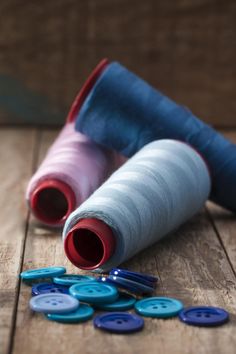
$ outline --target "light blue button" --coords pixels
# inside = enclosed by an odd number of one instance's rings
[[[136,302],[134,306],[137,313],[138,313],[144,316],[150,317],[165,318],[177,316],[180,311],[182,310],[183,306],[183,304],[178,300],[172,298],[164,297],[148,297],[150,298],[145,298]]]
[[[116,288],[114,286],[101,283],[94,281],[90,281],[92,282],[87,282],[75,284],[70,287],[69,289],[69,293],[76,298],[80,300],[85,302],[97,304],[98,303],[111,303],[115,301],[118,297],[118,292]]]
[[[71,296],[70,295],[62,294],[56,294],[58,293],[53,294],[49,293],[51,294],[44,294],[33,297],[30,300],[30,307],[33,311],[47,313],[66,313],[74,311],[79,307],[79,301]]]
[[[57,277],[53,278],[53,282],[56,284],[64,285],[67,286],[71,286],[74,284],[80,283],[86,281],[92,281],[96,280],[96,278],[91,276],[84,275],[68,274],[64,274],[64,275]]]
[[[80,304],[80,306],[73,312],[71,312],[67,314],[46,314],[46,317],[50,320],[65,323],[77,323],[84,322],[88,320],[93,317],[94,312],[93,308],[86,304]]]
[[[49,267],[45,268],[41,268],[28,270],[21,273],[21,278],[24,280],[31,280],[43,278],[49,278],[59,276],[65,273],[66,272],[66,268],[64,267]]]
[[[97,309],[107,311],[125,311],[130,309],[133,308],[134,305],[136,301],[135,297],[132,296],[128,294],[122,293],[120,293],[118,299],[114,302],[110,304],[98,304],[96,307]]]

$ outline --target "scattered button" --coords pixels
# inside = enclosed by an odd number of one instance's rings
[[[132,280],[138,282],[142,283],[145,285],[152,287],[156,287],[158,280],[158,278],[156,277],[141,273],[128,271],[123,269],[115,268],[111,270],[109,274],[112,275],[121,277]]]
[[[150,297],[137,301],[134,306],[136,311],[136,312],[144,316],[151,317],[164,318],[173,317],[177,315],[183,308],[183,304],[178,300],[172,298],[164,297]]]
[[[125,289],[131,292],[141,294],[145,294],[153,293],[154,289],[155,288],[151,287],[145,285],[141,283],[136,282],[129,279],[119,277],[111,275],[110,274],[107,278],[107,279],[117,286]]]
[[[30,307],[33,311],[47,313],[65,313],[74,311],[78,308],[79,304],[79,301],[71,296],[66,294],[60,294],[54,293],[56,294],[44,294],[33,297],[30,300]]]
[[[84,322],[88,320],[93,317],[94,312],[93,308],[86,304],[80,304],[78,308],[73,312],[68,313],[64,314],[55,314],[49,313],[51,314],[46,314],[46,317],[50,320],[58,322],[67,323],[77,323]]]
[[[74,285],[74,284],[86,281],[91,281],[96,280],[96,278],[91,276],[83,275],[65,274],[64,275],[57,277],[53,278],[53,281],[56,285],[57,284],[68,286]]]
[[[116,288],[114,286],[93,281],[89,282],[87,282],[75,284],[70,287],[69,289],[69,293],[76,298],[80,300],[85,302],[97,304],[98,303],[111,303],[115,301],[118,297],[118,292]]]
[[[63,267],[46,267],[48,268],[43,268],[28,270],[21,273],[21,278],[24,280],[31,280],[43,278],[49,278],[59,276],[65,273],[66,271],[67,270]]]
[[[139,331],[143,328],[144,324],[144,322],[142,318],[136,315],[123,312],[114,312],[112,313],[104,314],[96,316],[93,321],[95,327],[109,332],[124,334],[127,333],[132,333],[138,331]]]
[[[56,293],[69,294],[69,290],[68,287],[61,285],[58,284],[58,285],[51,283],[41,283],[34,285],[32,288],[32,295],[35,296],[42,294],[51,293]]]
[[[130,309],[133,308],[134,305],[136,301],[135,297],[132,296],[128,294],[122,293],[120,293],[118,299],[114,302],[110,304],[101,304],[96,306],[97,309],[107,311],[125,311]]]
[[[225,323],[229,320],[229,313],[223,309],[215,307],[202,306],[196,307],[198,306],[194,307],[191,307],[183,309],[179,314],[179,319],[183,322],[190,325],[201,326],[217,326],[221,325]]]

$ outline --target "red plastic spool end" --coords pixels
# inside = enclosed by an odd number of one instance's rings
[[[82,269],[89,270],[95,269],[107,262],[113,254],[115,249],[115,238],[112,231],[110,227],[102,221],[97,219],[91,218],[87,218],[85,219],[81,219],[70,231],[67,236],[65,240],[64,245],[65,252],[69,260],[77,267]]]
[[[101,60],[100,62],[95,68],[89,76],[82,87],[74,101],[68,115],[67,119],[67,123],[73,122],[75,119],[75,117],[78,113],[87,96],[93,87],[99,77],[108,65],[109,63],[108,59],[104,58],[106,59]]]
[[[47,224],[53,226],[59,226],[63,225],[70,213],[75,209],[76,205],[76,200],[75,195],[71,188],[64,182],[54,179],[49,179],[51,180],[46,180],[39,184],[32,193],[30,197],[30,205],[33,212],[38,219]]]

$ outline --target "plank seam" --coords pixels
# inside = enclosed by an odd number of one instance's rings
[[[16,295],[13,310],[11,327],[9,339],[9,344],[7,352],[8,354],[12,354],[14,347],[14,340],[16,327],[18,308],[19,299],[20,295],[21,284],[21,280],[19,276],[18,275],[18,279],[16,287]],[[42,137],[42,132],[36,130],[34,139],[35,141],[33,149],[31,165],[31,175],[35,171],[39,157],[39,148],[41,143]],[[27,238],[29,227],[29,221],[31,212],[28,209],[26,216],[26,221],[23,241],[22,244],[22,249],[19,267],[19,274],[21,273],[23,268],[25,251]]]
[[[223,250],[233,273],[236,279],[236,270],[235,270],[233,265],[228,254],[223,241],[221,237],[220,233],[214,221],[214,219],[210,211],[206,205],[206,213],[210,222],[217,237]]]

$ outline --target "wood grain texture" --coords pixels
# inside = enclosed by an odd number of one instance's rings
[[[16,327],[13,339],[13,353],[36,354],[49,354],[53,351],[59,354],[69,353],[98,354],[140,354],[146,352],[152,354],[173,354],[206,354],[235,353],[236,340],[235,336],[236,314],[236,281],[235,276],[224,249],[216,234],[208,217],[203,211],[171,236],[144,251],[121,266],[126,268],[158,275],[160,279],[160,285],[156,291],[157,295],[173,296],[183,301],[186,306],[191,305],[204,304],[225,307],[231,314],[231,321],[222,327],[210,329],[196,328],[182,324],[177,319],[161,320],[145,318],[145,327],[142,332],[128,336],[122,335],[111,335],[94,329],[91,321],[77,325],[63,325],[46,320],[43,315],[32,313],[29,308],[28,302],[31,296],[30,289],[27,285],[21,284],[17,315]],[[61,232],[44,228],[31,218],[27,235],[23,269],[52,265],[63,265],[67,267],[68,272],[80,273],[80,271],[69,263],[64,254],[61,239]],[[55,136],[54,132],[44,132],[41,137],[40,160]]]
[[[27,210],[24,201],[24,192],[27,180],[32,172],[34,137],[34,132],[31,130],[7,129],[0,129],[0,136],[1,145],[0,160],[0,222],[1,226],[0,233],[0,353],[7,353],[12,328],[14,321],[14,313],[17,300],[19,282],[18,277],[21,267],[27,221]]]
[[[236,126],[236,102],[235,98],[236,86],[236,20],[236,3],[231,0],[220,1],[216,0],[178,0],[174,1],[138,0],[51,0],[43,2],[24,0],[3,0],[0,4],[0,98],[0,122],[34,122],[48,124],[62,123],[74,97],[92,68],[104,57],[119,61],[171,97],[189,107],[197,115],[209,122],[219,126]]]
[[[231,312],[231,323],[217,329],[204,329],[185,326],[176,319],[166,320],[145,319],[145,330],[131,336],[106,334],[94,329],[91,321],[78,325],[63,325],[47,321],[42,315],[33,313],[29,310],[30,288],[22,284],[18,308],[16,330],[13,353],[51,353],[52,348],[56,348],[57,354],[72,353],[80,353],[117,354],[122,352],[130,354],[147,352],[152,353],[177,353],[181,354],[194,353],[222,353],[227,347],[227,353],[234,353],[236,343],[234,338],[236,301],[235,278],[222,249],[209,222],[204,215],[199,215],[168,240],[162,242],[135,257],[122,266],[132,269],[159,275],[161,281],[156,293],[175,297],[184,301],[185,305],[202,304],[208,304],[222,306]],[[25,269],[39,266],[50,265],[65,265],[69,272],[80,273],[65,258],[62,247],[60,231],[57,233],[38,228],[35,224],[31,224],[27,240],[24,265]]]
[[[208,202],[207,207],[208,205],[208,210],[212,219],[212,222],[218,234],[226,253],[233,268],[236,275],[236,231],[235,233],[236,227],[236,219],[234,214],[212,203]],[[224,135],[228,138],[233,142],[236,143],[236,134],[235,130],[230,132],[224,132]]]

